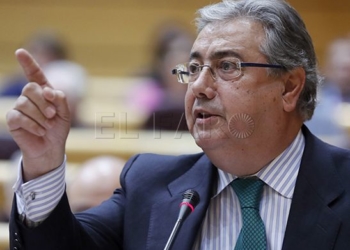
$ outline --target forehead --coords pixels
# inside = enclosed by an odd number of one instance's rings
[[[217,22],[208,25],[199,33],[191,51],[191,58],[195,57],[196,58],[206,60],[214,59],[215,55],[223,55],[228,53],[219,53],[222,52],[230,52],[230,54],[234,55],[243,61],[249,60],[255,60],[263,56],[260,51],[260,46],[265,38],[265,33],[261,24],[255,21],[244,19],[236,19],[234,20]]]

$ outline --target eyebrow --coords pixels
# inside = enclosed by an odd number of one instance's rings
[[[220,59],[226,57],[234,57],[239,59],[242,60],[242,56],[238,53],[232,50],[223,50],[221,51],[217,51],[210,55],[209,58],[211,60]],[[195,59],[201,59],[203,58],[201,54],[197,51],[195,51],[190,54],[190,60]]]

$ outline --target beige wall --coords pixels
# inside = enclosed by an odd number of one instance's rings
[[[213,0],[96,0],[0,0],[0,73],[7,73],[17,65],[13,55],[15,49],[19,47],[22,41],[38,28],[52,27],[61,32],[69,43],[73,57],[77,61],[82,64],[94,75],[111,75],[122,76],[128,74],[131,68],[138,67],[146,63],[148,59],[148,51],[150,33],[157,24],[169,18],[178,19],[194,28],[191,23],[195,15],[195,11],[198,7],[217,1]],[[327,0],[290,0],[291,4],[300,12],[306,23],[314,40],[316,50],[321,63],[322,63],[324,51],[327,45],[333,38],[350,32],[350,0],[331,1]]]

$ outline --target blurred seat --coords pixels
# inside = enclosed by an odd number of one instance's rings
[[[0,223],[0,250],[9,250],[9,224],[7,223]]]
[[[201,148],[197,146],[192,136],[189,132],[179,131],[147,130],[137,130],[117,129],[105,127],[106,128],[75,129],[71,129],[67,139],[66,152],[68,161],[73,162],[82,162],[93,157],[103,155],[111,155],[127,159],[138,153],[154,153],[176,155],[187,153],[193,153],[202,152]]]
[[[139,110],[133,109],[129,104],[127,100],[129,91],[132,86],[142,79],[137,77],[105,77],[93,76],[89,78],[86,92],[78,108],[78,113],[79,119],[85,127],[99,127],[105,118],[106,120],[114,122],[114,128],[125,127],[129,129],[135,129],[140,127],[144,122],[146,118],[144,114]]]

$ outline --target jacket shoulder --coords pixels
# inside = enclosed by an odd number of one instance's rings
[[[198,161],[209,163],[209,159],[203,153],[184,155],[175,156],[171,155],[166,155],[152,154],[146,153],[148,154],[139,154],[134,156],[130,158],[124,167],[121,176],[121,184],[125,186],[126,182],[140,182],[142,183],[159,181],[168,183],[182,175],[188,171],[195,166]]]

